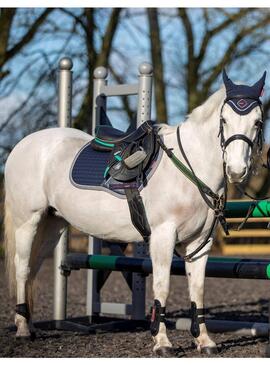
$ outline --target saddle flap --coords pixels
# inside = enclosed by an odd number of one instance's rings
[[[140,139],[136,141],[129,143],[124,142],[121,144],[117,144],[113,150],[110,161],[108,165],[107,173],[111,176],[118,181],[130,181],[134,180],[143,176],[143,173],[147,168],[155,155],[158,148],[154,131],[152,133],[147,135]]]

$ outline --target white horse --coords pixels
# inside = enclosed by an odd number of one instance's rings
[[[127,201],[116,197],[106,192],[80,189],[72,185],[69,178],[69,171],[75,155],[92,137],[81,131],[70,128],[54,128],[39,131],[27,136],[17,144],[9,156],[5,168],[5,226],[6,240],[5,246],[10,286],[17,298],[15,321],[17,328],[16,336],[30,336],[32,329],[31,323],[32,299],[32,283],[45,256],[52,251],[66,225],[70,224],[85,233],[108,241],[112,240],[128,242],[140,241],[141,237],[131,222]],[[197,189],[174,165],[164,152],[159,166],[147,185],[141,192],[151,230],[150,251],[153,267],[153,289],[154,297],[164,308],[169,293],[170,269],[175,245],[184,248],[187,254],[197,248],[208,233],[214,214],[205,203]],[[234,111],[228,103],[223,104],[226,97],[225,88],[223,87],[192,112],[180,128],[183,147],[197,176],[215,192],[221,193],[223,189],[223,158],[226,158],[226,173],[230,182],[242,182],[250,167],[252,148],[242,139],[233,140],[227,147],[223,155],[218,135],[221,109],[222,113],[225,140],[234,135],[244,135],[252,141],[256,137],[258,120],[262,118],[261,109],[258,105],[247,114],[240,115]],[[199,312],[203,307],[205,268],[212,242],[211,238],[206,246],[190,262],[186,262],[186,270],[189,286],[190,299],[195,305],[195,320],[203,314]],[[198,327],[195,342],[199,351],[213,352],[217,345],[209,336],[203,320],[193,324]],[[156,318],[158,327],[157,334],[153,336],[155,353],[163,354],[173,346],[167,337],[165,323]],[[176,127],[163,125],[159,131],[167,148],[172,148],[177,158],[184,162],[177,143]]]

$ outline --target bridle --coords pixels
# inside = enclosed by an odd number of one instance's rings
[[[220,113],[220,121],[219,132],[218,136],[220,137],[220,144],[222,149],[223,155],[223,162],[226,151],[226,149],[230,143],[237,140],[241,140],[247,143],[251,150],[256,146],[257,150],[257,153],[261,153],[263,144],[263,131],[264,113],[261,101],[259,99],[255,99],[242,95],[238,95],[234,97],[234,98],[255,100],[253,101],[257,103],[255,104],[260,107],[261,114],[261,118],[256,121],[255,124],[257,128],[255,138],[252,140],[245,135],[241,134],[235,134],[231,136],[225,140],[224,133],[224,124],[226,124],[226,121],[223,116],[223,111],[224,107],[232,98],[226,98],[223,103]]]

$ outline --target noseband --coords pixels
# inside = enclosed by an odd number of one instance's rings
[[[263,125],[264,115],[261,101],[258,99],[253,99],[242,95],[238,95],[236,98],[242,99],[242,98],[254,100],[254,104],[255,103],[260,107],[261,113],[261,119],[256,122],[256,125],[257,129],[255,137],[253,141],[249,138],[246,136],[242,134],[235,134],[231,136],[227,139],[225,141],[224,132],[224,125],[226,122],[222,115],[225,104],[231,101],[231,98],[227,98],[225,99],[221,108],[220,115],[220,125],[219,132],[218,136],[220,136],[220,142],[223,153],[223,159],[224,157],[225,151],[228,145],[232,142],[237,140],[241,140],[247,143],[249,147],[250,147],[252,151],[255,144],[256,145],[259,153],[260,152],[262,151],[263,141]]]

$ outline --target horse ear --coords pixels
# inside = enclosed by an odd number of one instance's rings
[[[223,81],[226,89],[226,93],[227,92],[233,88],[234,87],[234,83],[230,80],[227,74],[225,69],[223,69]]]
[[[260,80],[255,83],[252,87],[256,93],[258,97],[260,97],[262,93],[263,88],[265,83],[266,75],[266,71],[264,71],[263,75]]]

